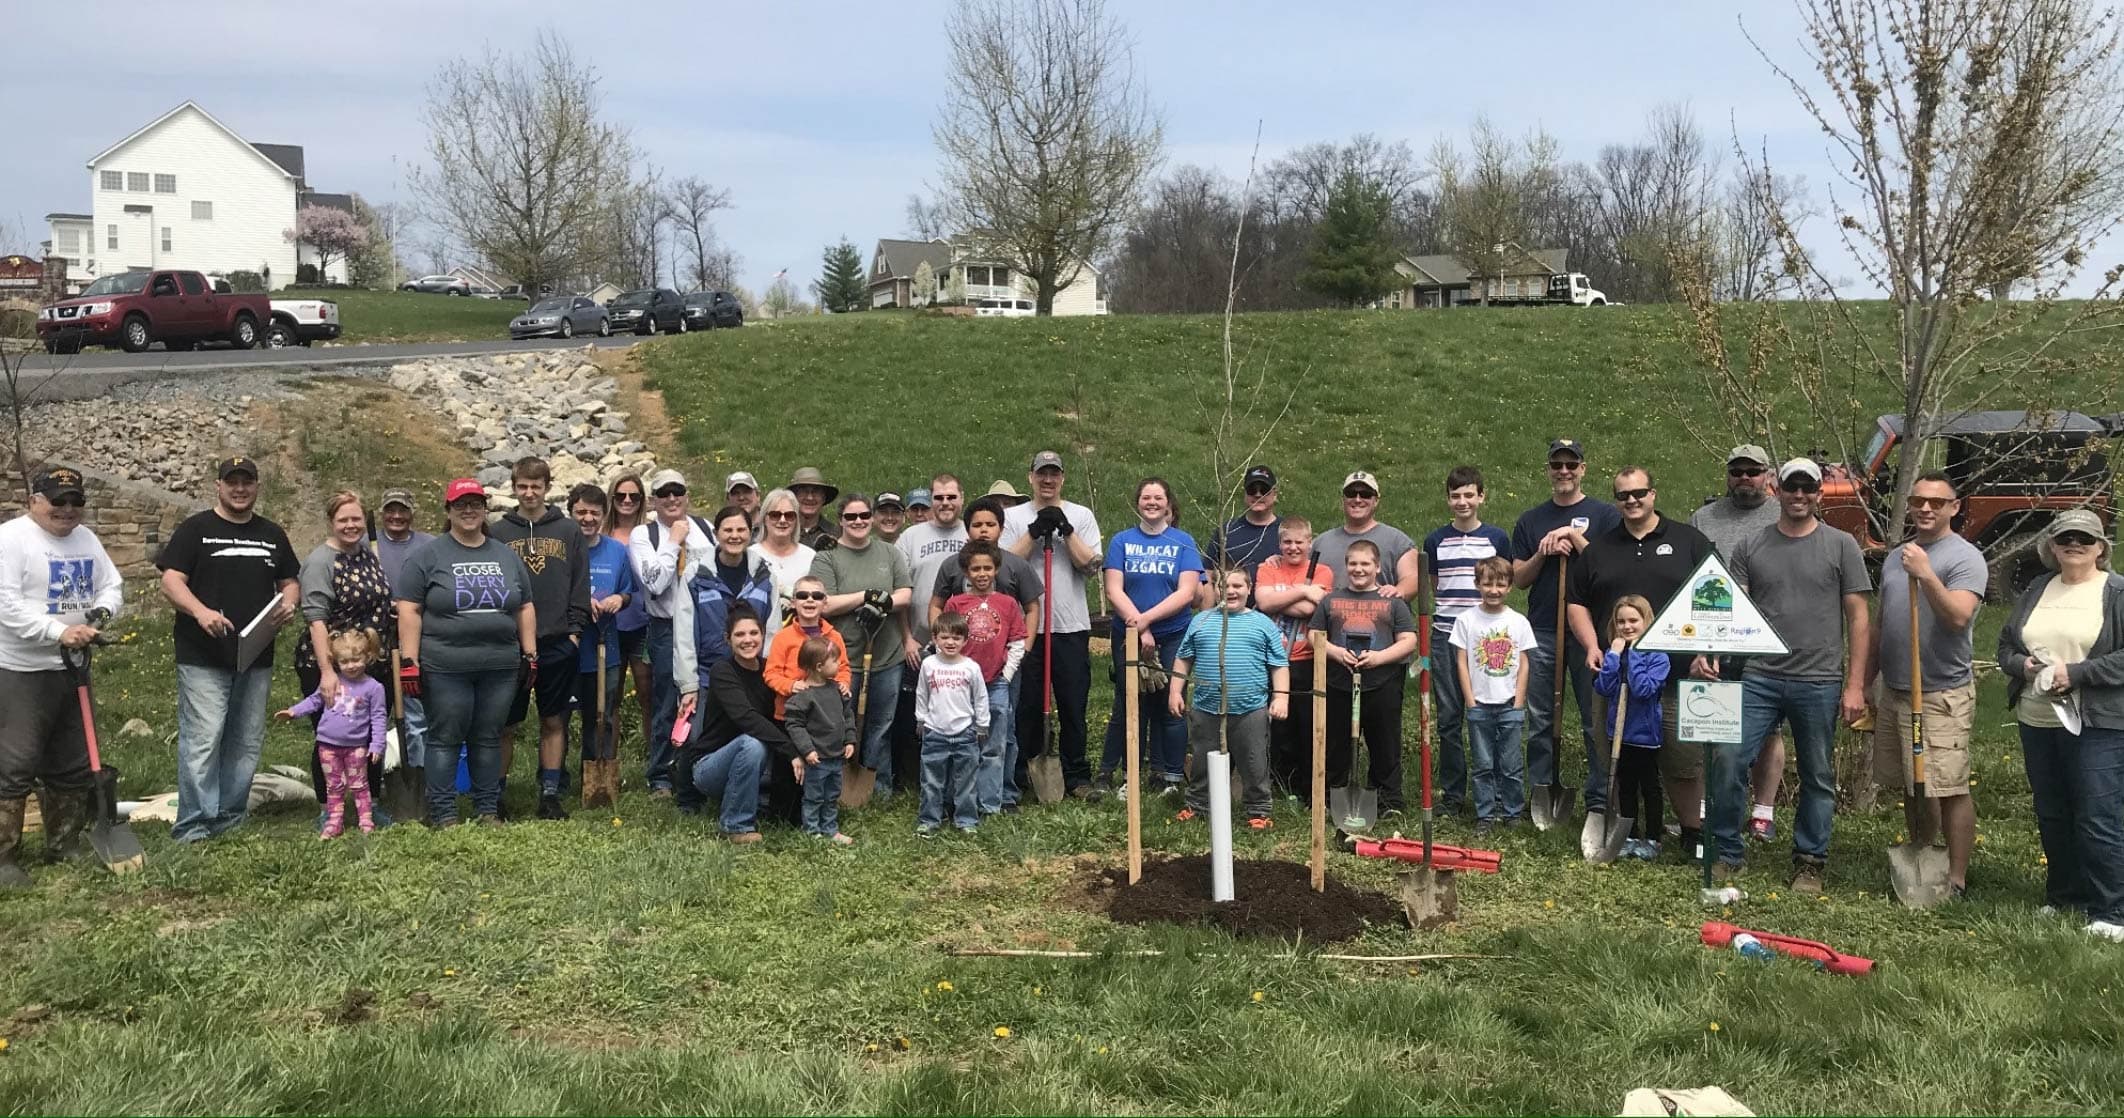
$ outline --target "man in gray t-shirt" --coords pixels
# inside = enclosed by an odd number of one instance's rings
[[[1317,535],[1314,543],[1321,565],[1333,573],[1335,587],[1345,587],[1344,560],[1350,543],[1366,539],[1376,545],[1380,551],[1378,582],[1381,589],[1414,605],[1417,600],[1420,562],[1417,545],[1404,531],[1374,519],[1382,496],[1374,474],[1357,470],[1346,477],[1342,491],[1345,519],[1343,524]]]
[[[1820,895],[1833,820],[1835,793],[1833,750],[1838,716],[1853,722],[1865,711],[1864,683],[1870,639],[1867,594],[1872,587],[1856,539],[1817,518],[1822,471],[1810,458],[1788,460],[1778,472],[1780,521],[1741,542],[1727,562],[1731,575],[1789,649],[1785,655],[1750,658],[1744,676],[1742,747],[1715,751],[1709,782],[1714,803],[1709,828],[1715,835],[1720,861],[1730,874],[1744,859],[1740,825],[1748,771],[1763,743],[1780,722],[1789,722],[1801,783],[1794,835],[1795,892]]]
[[[1767,451],[1750,444],[1734,447],[1727,461],[1727,496],[1699,507],[1690,518],[1690,524],[1704,534],[1722,556],[1730,559],[1742,541],[1778,521],[1779,503],[1773,498]]]

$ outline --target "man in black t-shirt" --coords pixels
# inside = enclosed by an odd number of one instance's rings
[[[259,759],[274,656],[270,635],[296,615],[299,562],[282,527],[254,513],[259,471],[254,459],[239,455],[218,462],[215,507],[190,516],[175,529],[157,560],[163,593],[176,610],[173,629],[178,688],[178,810],[171,837],[178,842],[204,841],[238,826],[245,818],[251,782]],[[244,651],[259,639],[265,643],[245,660]]]

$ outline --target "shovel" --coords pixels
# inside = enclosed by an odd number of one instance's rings
[[[1377,815],[1377,791],[1366,786],[1359,774],[1358,747],[1362,740],[1361,717],[1362,673],[1352,668],[1352,697],[1350,721],[1350,747],[1345,783],[1330,790],[1330,812],[1339,828],[1349,834],[1361,834],[1367,832]],[[1361,653],[1369,650],[1370,635],[1345,634],[1344,639],[1352,652]]]
[[[391,817],[398,821],[414,821],[423,818],[426,808],[424,780],[415,777],[425,771],[410,754],[408,748],[410,735],[404,731],[404,697],[399,673],[402,666],[402,652],[394,649],[391,660],[392,724],[387,732],[387,768],[389,753],[394,749],[399,753],[399,763],[385,772],[383,794]]]
[[[864,807],[872,799],[877,779],[877,771],[863,763],[859,756],[855,763],[848,766],[839,798],[839,806],[852,809]],[[865,727],[868,688],[872,673],[873,663],[872,634],[866,634],[864,641],[864,650],[856,698],[855,725],[859,741],[866,737]]]
[[[90,679],[90,651],[84,648],[79,650],[62,650],[62,657],[76,684],[87,754],[94,781],[95,817],[90,834],[91,845],[101,861],[114,873],[135,873],[144,867],[144,851],[128,824],[119,817],[117,809],[116,772],[101,765]],[[93,643],[108,643],[106,638],[98,636]]]
[[[1533,786],[1529,806],[1532,820],[1538,830],[1546,832],[1571,815],[1575,804],[1576,790],[1562,782],[1562,749],[1561,714],[1566,670],[1566,588],[1569,554],[1558,554],[1557,559],[1558,571],[1555,634],[1554,688],[1550,720],[1550,736],[1557,783]]]
[[[1027,776],[1034,796],[1041,803],[1057,803],[1066,797],[1065,780],[1059,756],[1052,684],[1053,653],[1052,644],[1053,537],[1043,538],[1044,576],[1042,602],[1043,733],[1044,745],[1043,751],[1027,760]]]
[[[1420,737],[1422,862],[1419,868],[1401,873],[1401,897],[1409,922],[1418,929],[1430,929],[1457,919],[1457,890],[1453,871],[1439,867],[1433,846],[1432,765],[1432,741],[1429,692],[1426,688],[1421,695],[1421,732]]]
[[[597,634],[596,666],[595,735],[589,744],[588,757],[584,764],[582,805],[585,810],[610,808],[613,804],[615,790],[608,781],[607,747],[608,743],[607,676],[608,668],[607,649],[601,634]]]
[[[1605,809],[1598,820],[1589,815],[1581,835],[1582,852],[1587,861],[1602,864],[1612,863],[1617,859],[1634,826],[1634,818],[1618,816],[1619,766],[1629,691],[1629,651],[1627,647],[1618,660],[1618,682],[1610,750],[1610,775]]]
[[[1887,852],[1893,891],[1904,906],[1917,909],[1931,908],[1950,897],[1948,851],[1928,844],[1917,845],[1914,832],[1909,842],[1890,846]],[[1933,810],[1926,797],[1922,735],[1922,715],[1923,692],[1919,632],[1918,579],[1913,575],[1909,577],[1910,648],[1910,783],[1905,793],[1920,812]]]

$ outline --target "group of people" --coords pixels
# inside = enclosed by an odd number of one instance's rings
[[[1726,493],[1682,521],[1662,514],[1650,470],[1616,469],[1611,503],[1587,493],[1585,448],[1557,438],[1546,459],[1550,496],[1505,530],[1484,522],[1485,478],[1470,465],[1444,477],[1445,524],[1419,540],[1380,519],[1381,481],[1362,469],[1343,479],[1340,521],[1323,531],[1281,511],[1272,467],[1246,470],[1243,511],[1196,542],[1162,478],[1137,483],[1131,523],[1106,538],[1089,507],[1064,499],[1065,463],[1051,450],[1031,458],[1026,494],[999,480],[977,499],[945,472],[907,494],[843,492],[810,466],[765,493],[750,472],[728,474],[707,517],[677,469],[576,486],[554,505],[543,460],[515,463],[512,511],[492,518],[484,486],[462,478],[443,490],[444,533],[419,533],[416,496],[388,490],[373,518],[354,492],[326,502],[327,541],[298,561],[282,528],[257,513],[258,464],[240,455],[217,463],[215,505],[180,524],[156,561],[177,620],[179,842],[206,841],[242,823],[274,666],[271,629],[301,616],[295,671],[305,699],[281,715],[315,717],[322,834],[386,823],[372,798],[394,724],[405,764],[424,771],[427,823],[457,822],[461,758],[476,819],[499,824],[518,726],[537,708],[537,815],[564,818],[571,716],[580,717],[585,794],[612,760],[626,679],[641,705],[647,788],[688,811],[714,810],[732,842],[757,843],[763,815],[845,845],[835,805],[850,765],[875,778],[875,798],[917,794],[924,836],[1016,810],[1052,725],[1064,795],[1089,801],[1121,792],[1126,719],[1110,718],[1097,767],[1087,753],[1092,624],[1088,580],[1101,579],[1116,690],[1143,688],[1145,787],[1180,797],[1182,822],[1207,810],[1206,751],[1230,749],[1249,827],[1273,828],[1276,796],[1308,794],[1316,672],[1329,698],[1327,781],[1373,788],[1385,818],[1404,811],[1403,724],[1410,679],[1427,680],[1437,715],[1438,790],[1447,813],[1471,808],[1479,831],[1512,825],[1563,783],[1559,696],[1571,690],[1582,726],[1587,814],[1607,811],[1611,703],[1624,702],[1616,813],[1637,820],[1628,852],[1657,858],[1671,804],[1683,859],[1708,842],[1725,877],[1772,837],[1787,738],[1799,771],[1791,885],[1803,893],[1823,889],[1833,820],[1835,727],[1873,715],[1876,779],[1905,786],[1915,640],[1928,757],[1923,799],[1905,802],[1913,842],[1945,841],[1954,893],[1963,892],[1976,828],[1967,752],[1975,705],[1972,629],[1987,586],[1984,556],[1951,529],[1962,497],[1944,474],[1925,474],[1912,493],[1909,541],[1887,552],[1877,597],[1856,539],[1819,519],[1822,467],[1744,444],[1727,456]],[[2124,579],[2108,572],[2110,540],[2094,514],[2074,510],[2052,520],[2037,547],[2050,572],[2018,600],[1999,641],[2049,864],[2048,901],[2115,939],[2124,929]],[[0,884],[25,884],[17,849],[27,794],[42,795],[49,857],[78,851],[91,787],[64,650],[84,648],[121,601],[118,573],[81,519],[86,493],[78,472],[54,465],[31,478],[28,514],[0,528],[0,732]],[[1788,649],[1783,655],[1725,659],[1636,651],[1658,610],[1714,551]],[[1677,692],[1684,679],[1740,681],[1744,742],[1706,752],[1679,740]]]

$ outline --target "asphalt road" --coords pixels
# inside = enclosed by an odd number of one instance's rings
[[[114,350],[95,350],[73,355],[48,355],[39,350],[23,355],[21,378],[25,384],[49,381],[37,394],[41,400],[81,399],[97,396],[120,384],[192,372],[256,372],[261,374],[388,365],[426,357],[510,354],[595,345],[600,348],[622,348],[644,339],[628,335],[606,338],[580,337],[567,341],[548,339],[334,346],[242,350],[220,349],[168,352],[157,349],[135,355]]]

